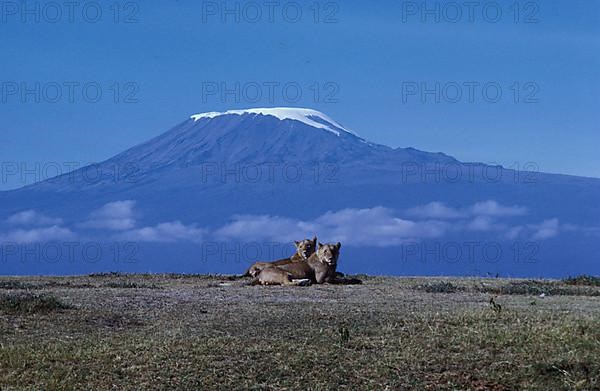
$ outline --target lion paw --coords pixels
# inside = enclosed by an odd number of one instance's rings
[[[299,286],[310,286],[311,284],[311,280],[309,279],[302,279],[298,280],[294,280],[294,283]]]

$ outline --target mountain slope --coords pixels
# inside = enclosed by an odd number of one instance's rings
[[[464,274],[473,270],[475,261],[440,264],[396,262],[404,243],[432,243],[437,246],[468,241],[500,243],[507,248],[501,261],[485,264],[486,268],[525,275],[563,272],[571,268],[585,270],[590,256],[598,250],[597,239],[600,208],[595,201],[600,195],[600,179],[522,172],[476,163],[464,163],[442,153],[429,153],[410,148],[393,148],[368,142],[326,115],[314,110],[279,108],[196,114],[167,132],[96,165],[14,191],[0,193],[0,219],[7,219],[1,226],[0,239],[33,238],[42,242],[45,233],[70,231],[77,240],[131,240],[148,249],[144,266],[169,271],[169,267],[180,267],[179,271],[239,271],[244,265],[223,262],[164,264],[169,251],[176,251],[179,259],[190,259],[206,243],[288,242],[296,236],[318,234],[325,240],[344,240],[345,256],[352,270],[394,274],[400,273],[429,274],[441,271],[452,274]],[[510,261],[511,245],[519,247],[534,242],[550,268]],[[7,221],[25,210],[62,221],[57,227],[16,226]],[[40,266],[9,264],[14,272],[37,271]],[[379,262],[365,262],[364,254],[378,254]],[[562,264],[566,253],[576,261]],[[61,272],[73,272],[73,266],[65,265]],[[261,254],[261,258],[273,258],[272,254]],[[102,269],[107,264],[93,266]]]

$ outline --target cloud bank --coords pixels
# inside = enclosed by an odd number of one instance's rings
[[[325,240],[351,242],[356,245],[367,245],[384,246],[395,245],[411,240],[437,237],[442,236],[447,229],[447,223],[435,221],[418,222],[407,220],[395,216],[392,210],[381,207],[364,209],[346,209],[334,212],[329,212],[311,221],[301,221],[278,216],[256,215],[250,215],[234,216],[232,221],[216,231],[215,235],[217,239],[224,240],[267,241],[286,242],[317,235]]]
[[[96,210],[91,212],[88,220],[79,225],[84,228],[102,229],[115,230],[119,231],[131,229],[135,227],[136,222],[134,214],[135,201],[129,200],[108,203]]]
[[[25,226],[39,226],[58,225],[62,224],[62,219],[58,218],[52,218],[34,210],[26,210],[12,215],[6,219],[6,223],[10,225]]]
[[[300,220],[282,216],[262,215],[233,215],[228,223],[212,230],[193,224],[186,225],[180,221],[162,222],[150,225],[140,224],[138,220],[142,215],[136,210],[136,200],[123,200],[108,203],[89,213],[83,221],[73,223],[74,229],[66,227],[61,218],[54,218],[34,210],[26,210],[10,216],[3,221],[11,228],[7,233],[0,233],[0,242],[27,243],[60,240],[72,240],[87,236],[96,237],[101,236],[105,239],[138,242],[172,243],[179,242],[199,243],[212,240],[249,242],[258,241],[287,243],[296,240],[317,235],[324,241],[342,241],[345,245],[387,247],[409,242],[440,238],[452,234],[470,235],[480,233],[495,233],[499,239],[540,241],[554,238],[562,232],[580,232],[600,236],[600,229],[593,227],[579,227],[568,224],[561,224],[557,218],[551,218],[538,222],[514,224],[510,219],[526,216],[528,212],[527,208],[518,205],[508,206],[489,200],[458,208],[448,206],[441,202],[434,202],[398,212],[381,206],[359,209],[351,208],[327,212],[310,220]]]

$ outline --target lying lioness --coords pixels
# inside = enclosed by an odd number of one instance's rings
[[[258,276],[253,279],[250,285],[285,285],[283,286],[291,285],[304,286],[309,285],[313,282],[308,278],[302,279],[294,279],[291,274],[283,270],[278,267],[274,266],[275,267],[267,267],[262,270],[258,273]]]
[[[333,244],[318,244],[318,250],[306,260],[284,264],[279,266],[268,267],[261,270],[253,281],[251,285],[306,285],[306,280],[319,284],[327,283],[348,284],[359,284],[363,282],[356,279],[349,279],[341,278],[337,275],[336,270],[341,243]]]
[[[264,268],[275,266],[280,266],[307,259],[316,252],[317,239],[315,236],[312,240],[309,239],[305,239],[301,241],[295,241],[295,245],[297,250],[295,254],[288,258],[286,258],[272,262],[256,262],[246,271],[243,277],[256,277]]]

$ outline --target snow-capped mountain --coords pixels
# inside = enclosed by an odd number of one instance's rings
[[[304,109],[274,108],[266,109],[232,110],[222,113],[213,112],[193,115],[187,120],[164,134],[132,148],[92,168],[84,168],[73,174],[64,175],[62,180],[52,180],[34,187],[68,191],[85,189],[94,186],[107,185],[114,181],[114,167],[119,167],[128,175],[132,176],[130,183],[136,183],[139,179],[163,181],[165,169],[178,176],[181,170],[187,170],[184,177],[201,167],[214,163],[223,164],[227,168],[234,168],[236,164],[263,164],[288,163],[311,167],[328,162],[354,169],[369,166],[383,170],[398,170],[403,162],[428,162],[433,161],[443,163],[458,161],[442,154],[430,154],[410,148],[393,149],[386,146],[369,143],[324,114],[314,110]],[[95,178],[98,172],[107,174],[103,180]],[[85,180],[93,175],[94,180]]]
[[[231,262],[216,258],[236,252],[226,245],[238,245],[238,256],[247,243],[283,243],[318,233],[324,240],[344,241],[344,261],[349,271],[394,274],[457,274],[489,272],[518,275],[560,275],[599,269],[588,260],[600,247],[599,179],[510,170],[478,163],[464,163],[442,153],[431,153],[409,148],[394,148],[369,142],[325,114],[310,109],[272,108],[195,114],[167,132],[95,165],[17,190],[0,193],[0,241],[12,243],[38,243],[69,240],[137,243],[140,262],[129,264],[102,262],[90,263],[4,262],[7,273],[72,273],[99,270],[221,272],[238,272],[246,266],[244,255]],[[497,243],[505,250],[500,258],[489,263],[488,254],[462,255],[458,261],[446,262],[443,250],[449,243],[462,244],[474,241],[482,245]],[[208,245],[216,259],[205,260]],[[414,259],[408,259],[406,252],[414,253],[414,246],[419,247]],[[278,257],[262,252],[260,259]],[[419,251],[429,244],[434,252]]]

